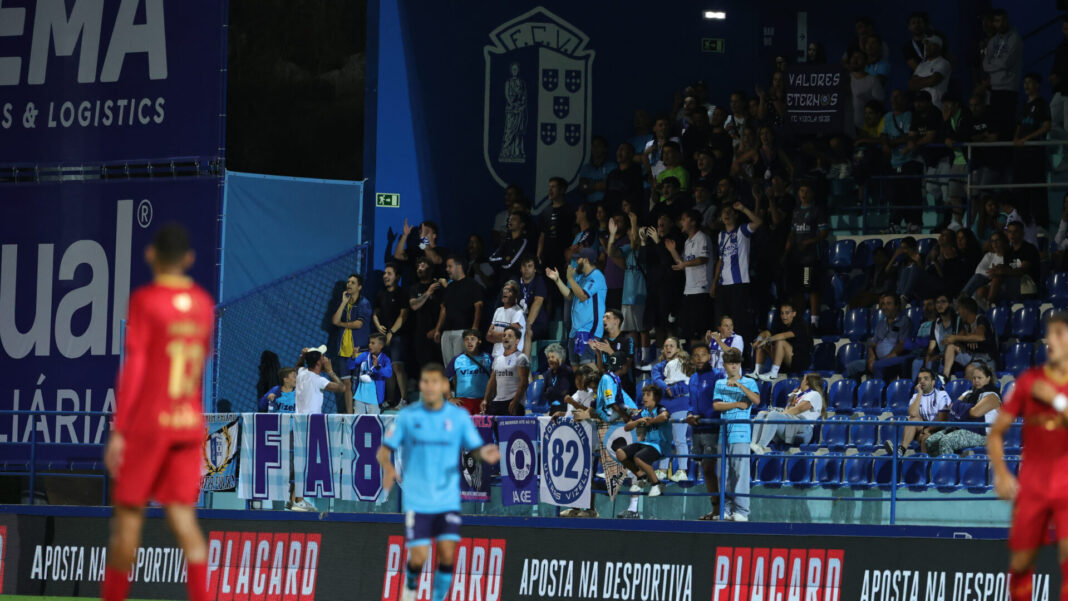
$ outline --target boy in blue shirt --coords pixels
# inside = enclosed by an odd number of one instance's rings
[[[458,455],[463,451],[477,451],[481,461],[494,464],[501,459],[497,445],[485,444],[466,410],[446,402],[450,387],[443,365],[432,363],[423,367],[419,385],[422,402],[401,411],[387,429],[376,457],[382,469],[382,485],[387,492],[398,479],[391,457],[393,452],[400,451],[404,459],[404,493],[402,497],[402,509],[405,514],[405,533],[409,555],[403,600],[415,599],[416,581],[428,557],[431,540],[437,539],[438,570],[434,578],[432,601],[444,601],[452,585],[455,547],[459,539],[461,499]]]
[[[714,393],[714,410],[721,412],[724,420],[747,420],[743,423],[728,423],[724,425],[726,429],[726,459],[728,468],[724,485],[727,492],[725,519],[741,522],[749,521],[750,501],[748,496],[750,489],[750,457],[751,427],[749,421],[751,417],[751,406],[760,404],[759,389],[754,379],[741,376],[741,352],[732,348],[723,352],[723,362],[727,377],[716,382]]]
[[[654,497],[662,494],[664,485],[657,476],[653,465],[665,454],[672,444],[672,432],[669,411],[660,404],[662,392],[656,385],[650,384],[643,388],[643,408],[637,418],[624,426],[625,431],[631,431],[639,427],[644,427],[644,435],[639,441],[616,450],[616,457],[623,465],[636,474],[644,474],[652,486],[648,496]]]
[[[354,358],[350,360],[350,372],[359,377],[354,402],[354,414],[378,414],[385,395],[385,383],[394,376],[390,358],[382,352],[385,345],[386,337],[382,334],[376,333],[369,336],[368,350]],[[364,391],[364,387],[373,392],[373,394]]]
[[[481,351],[481,337],[479,331],[472,329],[468,329],[463,332],[464,353],[456,356],[449,363],[446,369],[446,375],[454,384],[452,402],[466,409],[470,415],[475,415],[481,412],[481,406],[489,380],[492,367],[492,359],[488,353]]]
[[[295,413],[295,398],[296,368],[284,368],[279,371],[279,377],[283,384],[271,388],[258,402],[259,412],[267,411],[273,413]]]

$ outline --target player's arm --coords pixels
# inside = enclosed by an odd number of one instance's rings
[[[1000,498],[1010,500],[1016,496],[1018,489],[1018,484],[1004,459],[1004,434],[1013,425],[1014,415],[1005,411],[999,411],[997,417],[993,423],[987,436],[987,454],[994,473],[994,488]]]
[[[527,386],[529,382],[529,373],[530,371],[529,364],[517,366],[517,375],[520,380],[521,384],[518,388],[516,395],[511,404],[518,406],[513,409],[520,410],[525,409],[525,401]]]
[[[129,316],[125,344],[125,358],[120,372],[116,394],[116,404],[112,424],[112,428],[105,451],[105,465],[112,477],[116,477],[120,468],[125,445],[125,435],[131,426],[133,406],[141,392],[149,362],[147,347],[147,341],[150,334],[147,329],[147,316],[142,316],[141,303],[135,300],[129,306]]]
[[[489,403],[496,394],[496,373],[491,366],[489,380],[487,384],[485,393],[481,408],[482,413],[485,413]]]

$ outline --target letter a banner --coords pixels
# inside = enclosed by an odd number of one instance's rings
[[[593,428],[588,421],[577,422],[569,418],[554,420],[540,417],[541,435],[540,459],[541,471],[540,499],[542,503],[569,507],[588,508],[590,503],[593,466]]]
[[[498,418],[498,425],[503,466],[502,473],[502,504],[507,506],[514,505],[534,505],[537,501],[536,493],[537,481],[536,443],[538,436],[538,417],[533,417]]]

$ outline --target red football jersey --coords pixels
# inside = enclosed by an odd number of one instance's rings
[[[1059,382],[1050,377],[1045,367],[1041,366],[1026,371],[1017,378],[1011,395],[1002,407],[1002,411],[1023,419],[1023,450],[1020,469],[1020,481],[1022,485],[1033,485],[1048,490],[1051,496],[1068,496],[1068,427],[1052,407],[1033,398],[1031,391],[1033,384],[1040,379],[1048,382],[1060,392],[1068,395],[1068,382]]]
[[[130,298],[125,343],[125,358],[117,383],[114,429],[130,436],[146,436],[173,441],[194,441],[204,437],[202,390],[202,377],[204,365],[209,353],[214,315],[214,301],[208,293],[185,277],[163,276],[134,292]]]

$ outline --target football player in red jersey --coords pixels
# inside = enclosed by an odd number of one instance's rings
[[[167,523],[184,552],[187,563],[187,589],[190,601],[206,601],[206,542],[194,515],[201,475],[204,426],[201,387],[203,367],[210,348],[214,309],[212,297],[185,275],[195,259],[186,230],[179,225],[167,225],[159,230],[144,254],[154,274],[154,281],[132,293],[129,301],[125,359],[116,386],[116,409],[105,453],[105,464],[113,480],[113,513],[105,576],[100,595],[104,601],[124,601],[129,587],[129,574],[141,537],[145,505],[151,498],[165,506]]]
[[[1032,597],[1032,579],[1036,557],[1052,522],[1057,532],[1062,575],[1061,600],[1068,600],[1068,476],[1068,310],[1052,314],[1046,325],[1047,363],[1024,372],[1016,379],[1013,392],[1002,407],[987,439],[988,452],[995,476],[995,489],[1000,497],[1015,501],[1009,541],[1010,553],[1010,601],[1030,601]],[[1022,418],[1024,447],[1018,477],[1013,476],[1004,459],[1004,434],[1017,418]]]

